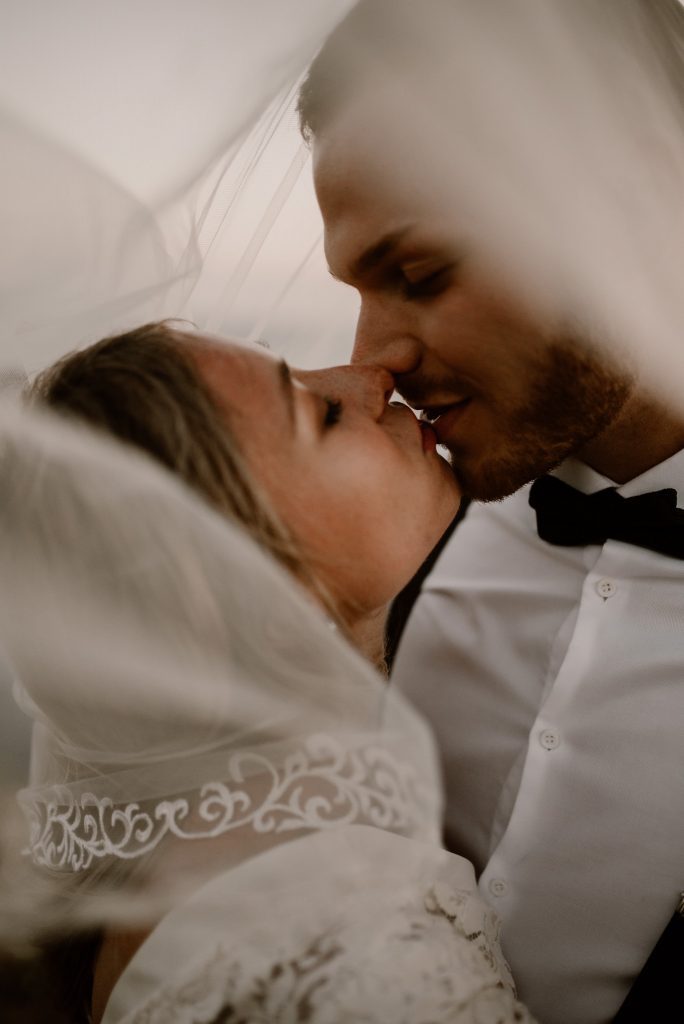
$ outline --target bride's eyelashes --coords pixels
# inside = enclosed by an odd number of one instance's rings
[[[341,400],[336,400],[328,398],[325,398],[325,413],[323,423],[324,428],[329,428],[335,425],[339,421],[342,411],[342,404]]]

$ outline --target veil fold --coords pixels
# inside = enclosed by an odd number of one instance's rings
[[[278,128],[288,115],[282,104],[323,39],[352,5],[352,0],[203,0],[190,6],[181,0],[122,1],[113,5],[74,0],[46,5],[2,0],[2,32],[0,36],[0,192],[1,366],[23,366],[30,375],[68,350],[104,335],[168,316],[187,316],[216,331],[232,301],[225,292],[230,254],[239,258],[259,229],[263,190],[255,201],[249,194],[249,182],[259,167],[277,175],[287,168],[289,145]],[[245,334],[265,310],[252,307],[233,320],[229,332]],[[224,268],[205,267],[210,246],[221,231]],[[225,218],[227,206],[237,204],[241,216]],[[272,287],[274,300],[284,278]],[[289,134],[300,143],[294,124]],[[262,151],[254,155],[255,136]],[[312,217],[313,197],[306,211]]]
[[[0,425],[0,646],[20,702],[36,725],[31,779],[21,798],[33,826],[29,837],[8,812],[2,833],[8,936],[79,912],[95,920],[108,889],[97,884],[114,862],[142,864],[191,831],[197,844],[249,833],[276,841],[345,820],[435,836],[440,800],[431,741],[408,709],[331,629],[310,599],[237,528],[225,522],[150,461],[2,401]],[[180,2],[44,5],[4,0],[0,56],[0,189],[2,369],[23,363],[29,374],[63,352],[103,334],[165,315],[190,315],[202,327],[261,334],[296,296],[293,334],[307,327],[311,361],[323,361],[321,340],[308,319],[318,294],[305,273],[316,262],[325,278],[318,228],[286,231],[288,245],[304,240],[265,300],[260,273],[285,192],[293,197],[296,226],[305,158],[299,138],[280,148],[278,126],[292,120],[292,86],[326,35],[353,5],[349,0],[208,0],[191,6]],[[654,385],[681,407],[684,237],[682,99],[684,13],[675,0],[485,0],[444,4],[441,36],[447,71],[415,81],[415,91],[381,65],[375,71],[396,88],[396,126],[404,137],[414,116],[426,130],[418,161],[478,260],[490,261],[545,309],[575,318],[628,347]],[[243,234],[239,231],[250,180],[267,171],[275,148],[284,169]],[[106,911],[125,914],[146,905],[134,871]],[[395,7],[419,22],[434,5],[416,1]],[[19,852],[27,844],[44,873],[32,875]],[[88,879],[75,902],[64,901],[79,878]],[[257,313],[238,307],[251,286]],[[153,898],[172,900],[173,880]],[[359,40],[363,60],[378,56]]]
[[[357,303],[326,279],[321,230],[291,101],[296,82],[326,36],[354,5],[351,0],[206,0],[191,7],[178,1],[96,7],[83,0],[41,8],[15,0],[3,0],[0,71],[0,232],[3,236],[0,364],[35,371],[65,351],[107,333],[166,316],[187,316],[202,329],[255,337],[264,334],[305,364],[343,361],[349,353]],[[373,43],[358,38],[359,60],[374,64],[376,78],[394,89],[398,129],[412,132],[415,118],[425,129],[418,150],[422,172],[444,199],[444,215],[459,223],[463,243],[542,307],[587,325],[598,336],[627,346],[650,381],[678,405],[683,368],[680,269],[682,262],[682,100],[684,13],[678,0],[487,0],[481,3],[403,1],[388,5],[394,19],[408,18],[420,40],[424,22],[435,18],[442,51],[411,84],[384,65]]]
[[[76,911],[87,918],[117,877],[117,914],[125,913],[128,878],[115,864],[133,863],[136,889],[127,906],[138,915],[145,903],[139,877],[153,854],[156,867],[150,898],[174,899],[174,885],[189,886],[217,857],[225,867],[291,837],[348,824],[368,824],[403,835],[437,838],[440,799],[431,740],[421,721],[332,627],[311,597],[237,526],[221,517],[168,473],[146,457],[44,414],[8,406],[0,410],[0,642],[14,675],[16,699],[35,723],[30,784],[19,796],[29,822],[28,852],[59,895],[81,886]],[[45,893],[24,887],[24,919],[33,923],[46,911]],[[176,877],[176,855],[165,851],[186,841],[203,844],[201,857],[182,856],[183,869]]]

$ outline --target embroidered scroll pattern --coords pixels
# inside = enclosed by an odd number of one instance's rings
[[[228,758],[225,780],[208,782],[190,794],[150,804],[132,802],[121,804],[86,793],[77,802],[67,790],[56,790],[54,799],[23,805],[31,826],[29,852],[36,864],[56,869],[85,870],[102,858],[134,859],[152,851],[167,835],[183,839],[208,839],[248,825],[258,833],[278,833],[306,829],[319,830],[346,824],[367,824],[391,831],[408,834],[422,825],[430,799],[415,771],[380,746],[368,746],[352,749],[327,735],[313,735],[277,765],[255,751],[239,751]]]

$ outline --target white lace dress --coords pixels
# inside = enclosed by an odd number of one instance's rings
[[[497,918],[478,896],[471,864],[432,847],[365,826],[354,826],[301,838],[277,847],[216,878],[163,920],[133,959],[113,990],[102,1024],[300,1024],[443,1024],[506,1024],[533,1020],[515,998],[512,980],[499,950]]]

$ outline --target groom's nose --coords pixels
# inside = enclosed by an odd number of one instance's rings
[[[379,366],[340,366],[318,370],[308,371],[294,370],[292,375],[310,390],[327,398],[342,401],[346,408],[355,408],[375,418],[380,418],[394,390],[394,382],[391,374]]]
[[[421,345],[418,339],[417,324],[413,323],[408,310],[397,311],[394,304],[389,300],[362,297],[362,301],[351,360],[354,366],[380,365],[396,378],[415,372],[421,360]]]

